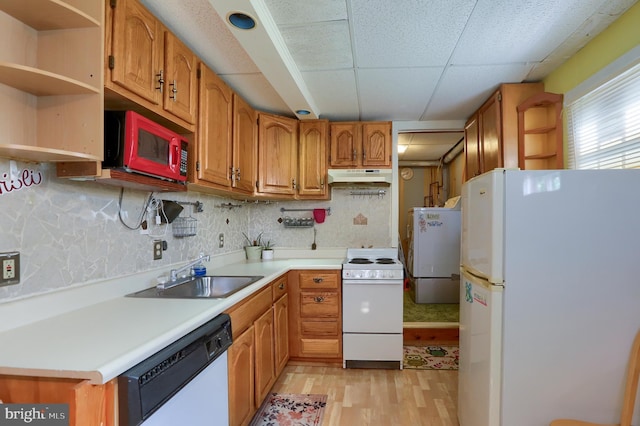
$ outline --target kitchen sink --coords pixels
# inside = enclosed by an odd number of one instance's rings
[[[207,276],[195,277],[182,283],[162,289],[157,287],[154,287],[126,295],[130,297],[157,298],[225,298],[231,295],[253,283],[263,278],[263,276],[217,276]]]

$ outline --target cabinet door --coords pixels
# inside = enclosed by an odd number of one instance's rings
[[[256,410],[254,395],[254,353],[255,349],[254,342],[254,327],[252,326],[235,339],[228,351],[229,403],[229,425],[234,426],[248,424]]]
[[[111,70],[111,81],[128,90],[157,105],[162,101],[162,86],[159,81],[163,72],[162,60],[163,42],[163,27],[156,18],[135,0],[122,0],[117,2],[113,12],[113,31],[112,36],[113,66]]]
[[[169,112],[191,124],[195,123],[197,91],[197,56],[175,36],[170,31],[165,31],[165,59],[166,77],[164,95],[164,109]]]
[[[278,377],[287,363],[289,358],[289,351],[288,340],[289,336],[288,323],[288,296],[286,294],[275,302],[273,307],[274,313],[275,349],[275,377]]]
[[[257,120],[255,110],[243,99],[238,95],[234,93],[233,98],[233,159],[232,163],[234,168],[233,173],[233,183],[234,191],[248,194],[252,194],[255,188],[257,164]]]
[[[299,124],[299,175],[298,196],[302,198],[325,199],[328,193],[326,181],[327,167],[327,147],[328,125],[328,121],[301,121]]]
[[[259,114],[258,155],[258,192],[275,194],[294,195],[296,189],[297,163],[297,120],[268,114]]]
[[[272,309],[269,309],[260,317],[254,322],[255,336],[255,398],[256,406],[260,405],[275,382],[274,331],[274,319]]]
[[[330,167],[353,167],[357,166],[360,146],[360,125],[356,122],[347,122],[343,123],[332,123],[330,127]]]
[[[361,156],[362,166],[367,167],[391,167],[391,124],[387,122],[362,123],[362,151]]]
[[[233,110],[232,97],[232,90],[212,71],[205,65],[200,63],[199,94],[199,113],[197,135],[197,179],[206,181],[223,187],[230,188],[231,184],[232,114]]]
[[[481,168],[479,150],[478,116],[476,114],[471,117],[465,126],[464,140],[465,162],[466,167],[465,172],[465,179],[467,180],[481,174]]]
[[[502,162],[501,105],[501,92],[497,91],[479,110],[480,128],[480,149],[482,160],[482,168],[481,172],[486,172],[502,166]]]

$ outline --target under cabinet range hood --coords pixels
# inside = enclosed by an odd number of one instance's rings
[[[328,169],[328,183],[332,185],[339,184],[377,184],[390,185],[392,182],[392,169]]]

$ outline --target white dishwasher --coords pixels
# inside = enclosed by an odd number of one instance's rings
[[[170,426],[182,424],[192,426],[202,426],[216,424],[228,424],[228,390],[227,349],[232,343],[230,317],[224,313],[205,324],[130,369],[118,377],[119,413],[119,426]]]

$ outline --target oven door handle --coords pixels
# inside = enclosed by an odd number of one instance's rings
[[[378,285],[395,285],[402,286],[404,282],[403,279],[344,279],[343,277],[342,283],[343,287],[353,285],[369,285],[373,286]]]

